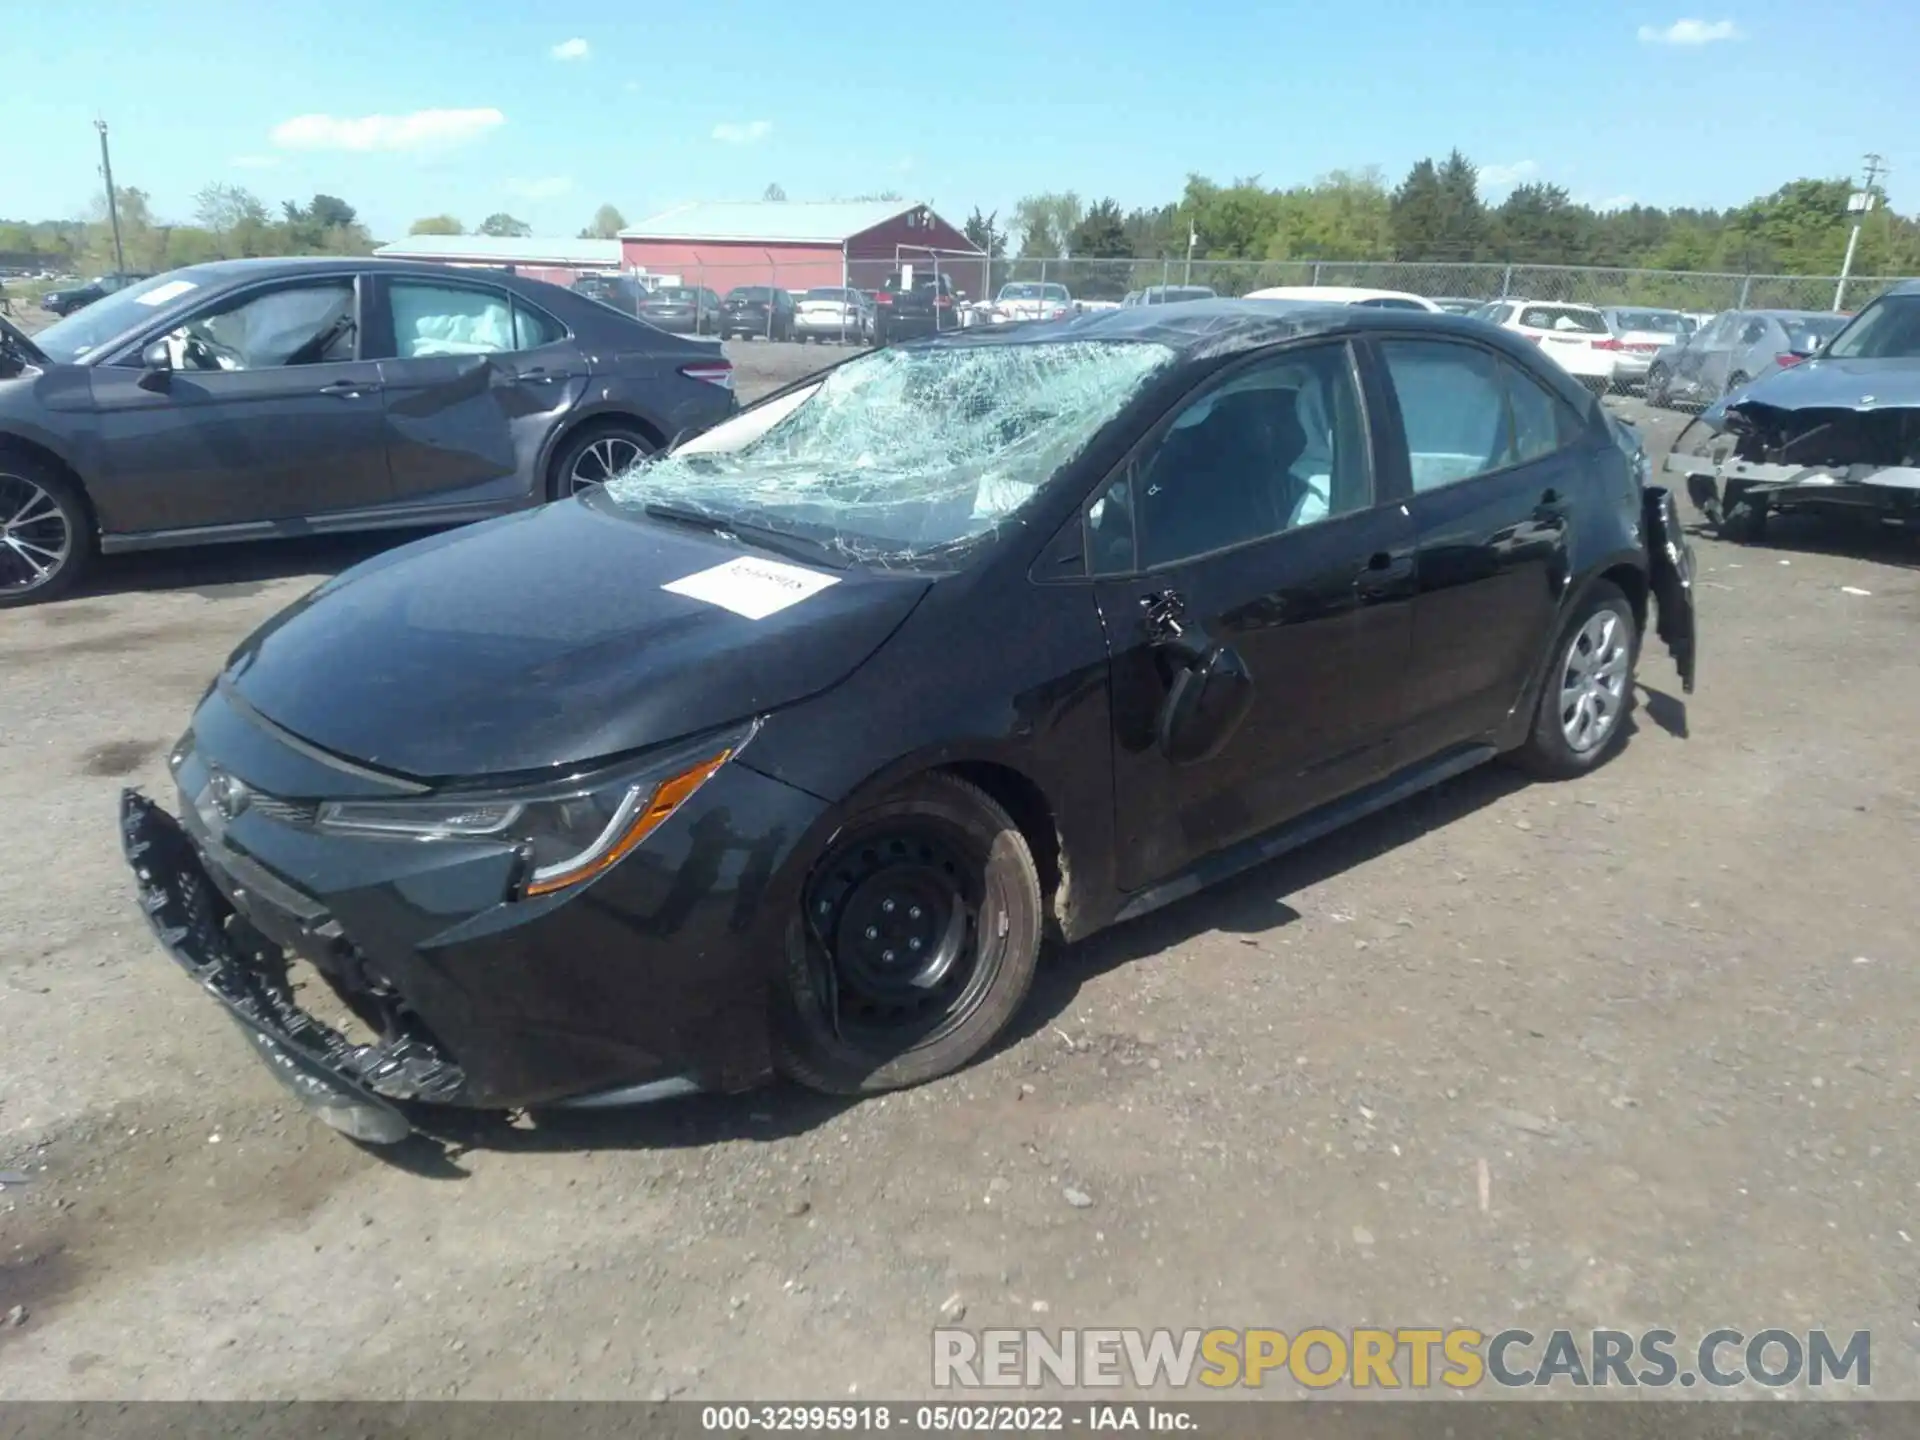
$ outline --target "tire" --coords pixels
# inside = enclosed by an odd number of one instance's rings
[[[1658,408],[1669,408],[1669,398],[1668,394],[1669,376],[1664,366],[1656,364],[1650,367],[1644,387],[1645,400],[1651,406]]]
[[[548,499],[561,500],[599,485],[639,459],[655,453],[660,447],[653,439],[628,422],[606,421],[585,424],[562,442],[549,469]]]
[[[1715,519],[1715,531],[1719,538],[1739,543],[1756,543],[1766,538],[1769,510],[1765,498],[1752,495],[1745,484],[1731,481],[1721,499],[1718,515]]]
[[[1730,395],[1750,382],[1750,377],[1743,372],[1734,372],[1729,378],[1723,395]]]
[[[788,928],[784,982],[778,989],[773,1020],[773,1057],[779,1073],[810,1089],[836,1095],[868,1094],[915,1085],[962,1068],[990,1046],[1025,1002],[1036,969],[1044,920],[1038,871],[1027,840],[1003,808],[982,790],[955,776],[934,771],[909,781],[848,821],[816,869]],[[920,975],[909,978],[904,944],[930,947]]]
[[[1528,738],[1509,758],[1521,769],[1539,778],[1562,779],[1581,775],[1606,762],[1623,741],[1626,717],[1633,704],[1634,677],[1640,638],[1627,597],[1611,582],[1596,581],[1557,637]],[[1566,698],[1575,693],[1576,666],[1581,656],[1598,657],[1606,683],[1578,686],[1587,717],[1597,722],[1604,718],[1604,728],[1579,744],[1573,737],[1579,733],[1580,701]],[[1602,695],[1607,697],[1604,715],[1595,708]],[[1592,659],[1578,668],[1592,676]]]
[[[95,547],[91,513],[77,484],[64,473],[32,456],[0,449],[0,610],[51,601],[70,591],[90,564]]]

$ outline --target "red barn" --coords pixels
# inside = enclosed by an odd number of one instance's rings
[[[626,228],[620,233],[623,266],[725,292],[740,285],[768,285],[797,292],[821,285],[877,289],[897,264],[910,263],[918,270],[934,267],[952,276],[954,286],[977,298],[985,294],[987,257],[961,231],[923,204],[906,201],[816,202],[692,202]]]

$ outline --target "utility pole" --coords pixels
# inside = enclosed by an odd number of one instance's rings
[[[1862,190],[1849,197],[1848,208],[1854,218],[1832,307],[1835,312],[1844,309],[1844,296],[1864,222],[1875,202],[1875,183],[1885,168],[1882,155],[1870,153],[1864,157],[1866,162],[1865,181]]]
[[[113,235],[116,271],[122,273],[126,270],[120,225],[117,210],[117,199],[111,169],[108,140],[108,126],[104,119],[97,119],[94,123],[99,134],[102,162],[102,172],[105,184],[107,205]]]

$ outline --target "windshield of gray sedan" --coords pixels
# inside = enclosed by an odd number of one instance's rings
[[[33,341],[52,361],[75,364],[115,341],[154,313],[156,309],[198,288],[197,283],[177,271],[167,275],[153,277],[106,296],[39,332]]]
[[[804,398],[786,397],[746,411],[671,453],[619,476],[605,488],[622,505],[708,515],[811,538],[854,560],[905,560],[955,550],[994,531],[1020,513],[1051,478],[1175,356],[1170,348],[1148,342],[1080,342],[887,348],[832,369]]]

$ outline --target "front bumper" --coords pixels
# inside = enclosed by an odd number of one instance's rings
[[[769,1075],[768,997],[783,954],[784,920],[797,900],[795,852],[826,807],[818,799],[731,762],[636,850],[595,881],[550,896],[512,900],[510,847],[488,842],[389,842],[318,832],[275,795],[328,793],[324,762],[280,748],[213,694],[175,757],[180,819],[131,791],[121,801],[122,840],[149,919],[168,953],[232,1013],[283,1075],[296,1070],[346,1108],[377,1115],[409,1102],[500,1109],[567,1104],[641,1087],[735,1091]],[[378,1039],[357,1045],[298,1005],[288,975],[288,956],[303,958]],[[222,771],[251,785],[256,799],[242,814],[214,826],[193,799],[206,794],[211,742],[218,741]]]
[[[1859,464],[1841,466],[1778,464],[1675,453],[1666,457],[1664,469],[1685,477],[1690,501],[1704,514],[1715,521],[1737,501],[1763,501],[1769,505],[1820,505],[1875,512],[1904,523],[1920,525],[1920,467]]]

